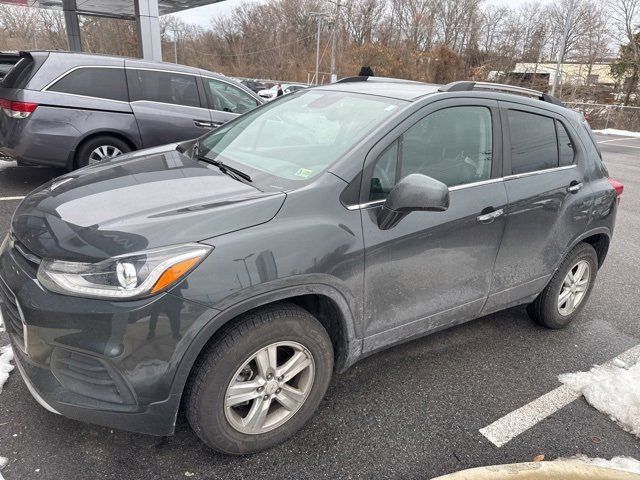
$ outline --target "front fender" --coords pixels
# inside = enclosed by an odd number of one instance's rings
[[[233,302],[229,300],[225,302],[227,306],[203,326],[186,349],[178,366],[172,387],[172,394],[179,398],[184,388],[194,364],[200,354],[211,339],[224,325],[243,314],[261,306],[305,295],[317,295],[325,297],[331,300],[340,312],[342,329],[346,334],[343,339],[345,355],[336,366],[337,371],[342,371],[354,363],[359,358],[362,348],[362,340],[356,336],[356,318],[348,300],[343,294],[333,286],[322,283],[300,283],[296,285],[271,285],[267,291],[267,285],[260,285],[262,292],[247,292],[240,298],[236,297],[237,301]]]

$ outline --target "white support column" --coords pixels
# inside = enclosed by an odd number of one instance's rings
[[[145,60],[162,61],[161,39],[160,34],[158,0],[135,0],[135,12],[138,34],[139,53]]]
[[[65,26],[67,34],[68,43],[68,47],[70,51],[82,52],[82,48],[79,21],[77,11],[76,0],[63,0],[63,10],[65,21]]]

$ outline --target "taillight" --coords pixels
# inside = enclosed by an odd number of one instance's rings
[[[0,109],[8,116],[12,118],[25,118],[29,117],[32,112],[39,106],[34,103],[0,99]]]
[[[624,189],[624,185],[616,180],[609,177],[609,181],[611,185],[614,189],[616,193],[616,200],[618,204],[620,203],[620,199]]]

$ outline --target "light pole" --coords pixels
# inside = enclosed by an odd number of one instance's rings
[[[571,26],[574,8],[575,4],[575,0],[570,0],[568,5],[568,9],[567,16],[565,20],[563,35],[557,57],[557,61],[555,73],[551,91],[551,95],[555,95],[555,93],[558,83],[565,50],[568,37]]]
[[[329,14],[322,12],[310,12],[310,16],[316,19],[317,23],[317,30],[316,53],[316,60],[314,82],[312,83],[318,84],[319,74],[319,63],[320,45],[320,41],[321,29],[323,18],[327,17]]]
[[[166,31],[168,31],[172,32],[173,39],[174,55],[174,63],[176,64],[178,63],[177,48],[177,32],[175,29],[171,28],[166,28]]]
[[[331,60],[331,67],[330,71],[331,77],[331,83],[337,81],[336,66],[336,60],[337,40],[339,25],[340,16],[341,0],[337,0],[335,3],[336,6],[335,11],[335,17],[333,27],[332,43]]]

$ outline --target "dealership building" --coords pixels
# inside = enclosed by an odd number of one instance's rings
[[[140,55],[143,59],[162,61],[161,41],[159,19],[162,15],[174,13],[219,2],[224,0],[0,0],[0,3],[20,6],[62,10],[64,14],[65,25],[68,39],[69,51],[82,51],[81,33],[80,29],[79,16],[90,16],[134,20],[137,27]]]

